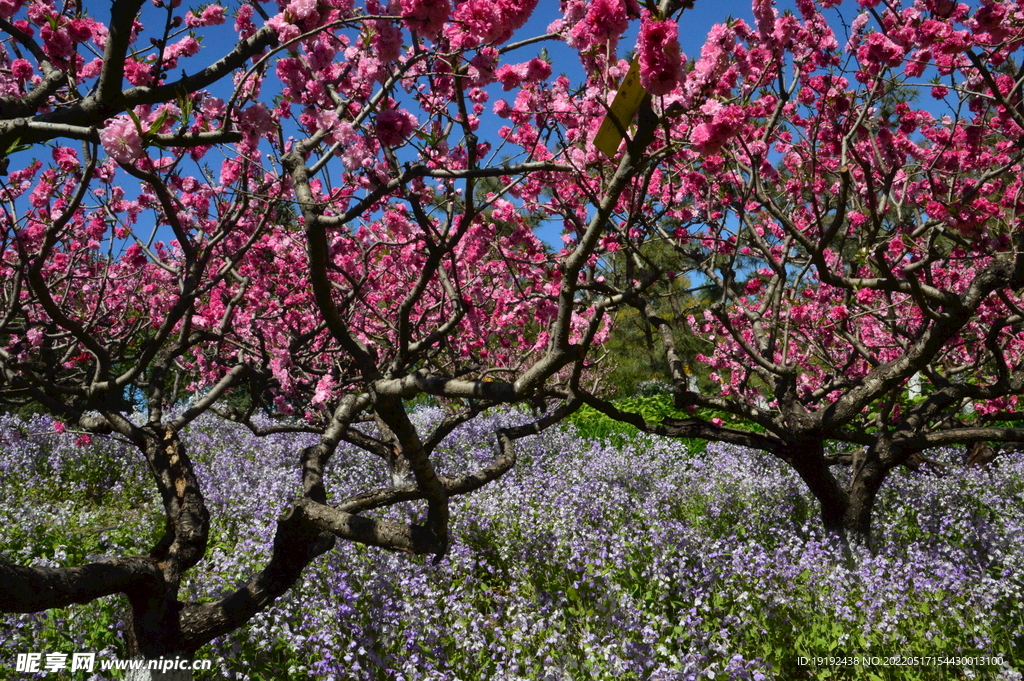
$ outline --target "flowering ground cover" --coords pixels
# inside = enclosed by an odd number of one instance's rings
[[[942,476],[900,471],[883,488],[876,519],[879,554],[849,563],[823,537],[816,506],[796,475],[762,453],[712,443],[701,453],[643,435],[607,442],[584,440],[570,425],[521,441],[520,462],[503,480],[453,502],[453,547],[440,563],[344,543],[317,560],[300,585],[245,627],[219,639],[196,656],[214,660],[214,678],[247,679],[948,679],[1022,679],[1024,637],[1024,456],[1007,456],[990,472],[953,466]],[[56,434],[48,418],[25,423],[2,416],[0,437],[0,552],[22,564],[71,565],[95,556],[143,552],[161,530],[162,513],[149,494],[148,475],[132,449],[106,438],[83,444],[74,433]],[[259,439],[220,421],[199,421],[187,435],[213,514],[214,537],[201,570],[183,586],[191,597],[216,597],[250,575],[268,555],[276,514],[299,489],[292,461],[304,443],[294,435]],[[12,667],[15,653],[96,651],[101,656],[123,656],[117,598],[42,614],[6,615],[0,621],[0,678],[18,678]],[[509,411],[471,422],[451,435],[439,461],[443,471],[461,471],[493,456],[495,422],[518,418]],[[348,450],[337,453],[329,473],[332,490],[364,489],[367,478],[385,480],[377,462]],[[874,656],[878,664],[852,666],[800,664],[803,657]],[[938,451],[932,457],[958,463],[958,451]],[[425,407],[415,418],[438,419],[441,412]],[[421,512],[411,506],[390,511],[397,514]],[[900,658],[909,665],[884,664],[886,658]],[[981,658],[1001,658],[1001,664],[980,664]]]

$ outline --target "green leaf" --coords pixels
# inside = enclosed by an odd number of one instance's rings
[[[141,121],[137,115],[131,110],[127,110],[126,112],[131,118],[135,124],[138,131],[142,134],[143,132]]]
[[[167,108],[164,108],[145,134],[147,138],[152,136],[161,129],[169,116],[169,112]]]
[[[20,144],[20,136],[13,141],[4,154],[6,156],[18,152],[27,150],[33,148],[32,145],[26,145]]]

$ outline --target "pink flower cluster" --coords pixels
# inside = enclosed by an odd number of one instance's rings
[[[380,112],[377,116],[375,129],[378,139],[382,145],[392,147],[402,146],[418,125],[416,118],[406,110],[388,109]]]
[[[31,63],[27,60],[23,59],[16,59],[11,64],[11,74],[17,81],[22,82],[26,81],[32,77],[34,70]]]
[[[857,51],[857,57],[864,65],[893,67],[902,64],[906,50],[881,33],[875,32],[868,35],[866,40]]]
[[[185,18],[185,25],[190,28],[218,25],[225,23],[225,8],[215,4],[207,6],[198,16],[191,11],[187,12]]]
[[[436,39],[440,34],[451,13],[451,0],[401,0],[401,11],[406,27],[415,35],[432,40]]]
[[[746,112],[742,106],[735,104],[724,105],[718,101],[713,99],[707,101],[699,110],[710,118],[693,128],[690,134],[690,141],[697,152],[703,155],[713,155],[724,146],[728,140],[740,132],[746,120]]]
[[[375,33],[373,37],[373,43],[377,58],[382,62],[393,62],[399,59],[403,43],[401,28],[390,21],[379,20],[374,22]]]
[[[683,79],[682,67],[684,59],[678,40],[678,27],[676,22],[669,20],[654,20],[648,11],[644,10],[642,14],[640,33],[638,41],[638,52],[641,83],[651,95],[666,95],[672,92]]]
[[[586,12],[582,20],[577,23],[570,29],[567,41],[570,46],[582,50],[609,43],[615,43],[628,27],[627,0],[593,0],[586,4]]]
[[[454,48],[464,49],[508,41],[515,32],[525,24],[537,5],[538,0],[465,0],[456,8],[447,34]]]
[[[513,65],[504,65],[495,72],[495,77],[502,85],[505,91],[516,89],[524,83],[533,83],[545,80],[552,74],[551,65],[546,61],[539,58],[533,58],[529,62]]]

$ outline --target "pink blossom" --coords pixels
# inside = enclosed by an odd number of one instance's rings
[[[33,74],[33,69],[32,65],[28,60],[22,59],[15,59],[11,65],[11,73],[14,78],[20,82],[23,82],[29,79]]]
[[[334,129],[339,123],[339,117],[337,112],[333,110],[324,110],[317,113],[314,118],[318,129],[328,132]]]
[[[126,250],[124,254],[124,259],[127,264],[136,269],[143,267],[147,264],[147,258],[146,254],[140,245],[136,243],[132,243]]]
[[[78,168],[80,164],[77,152],[71,148],[58,146],[53,149],[52,154],[54,160],[61,169],[66,171],[70,171]]]
[[[441,31],[451,12],[451,0],[401,0],[401,10],[405,25],[415,35],[432,40],[437,38]]]
[[[103,62],[101,58],[96,58],[85,63],[79,70],[78,73],[81,78],[87,79],[97,77],[102,70],[102,66]]]
[[[45,335],[39,327],[31,327],[26,333],[26,337],[30,344],[35,347],[41,346]]]
[[[226,113],[226,105],[222,98],[208,96],[203,98],[201,108],[203,115],[207,120],[211,120],[223,117]]]
[[[331,374],[326,374],[317,383],[314,395],[310,404],[317,405],[324,404],[330,398],[332,393],[336,386],[336,382],[334,378]]]
[[[235,23],[234,28],[243,38],[248,37],[255,32],[256,28],[252,21],[252,17],[254,13],[252,5],[247,3],[242,3],[239,7],[235,16]]]
[[[871,33],[864,44],[857,50],[857,58],[864,64],[873,64],[897,67],[903,60],[904,50],[882,33]]]
[[[519,64],[502,66],[495,73],[496,79],[501,82],[504,90],[508,91],[520,86],[523,82],[537,82],[547,79],[551,74],[551,65],[541,58],[535,58],[527,62]]]
[[[222,164],[219,181],[222,186],[229,186],[235,183],[240,175],[241,165],[239,161],[235,159],[226,159]]]
[[[222,25],[225,21],[225,8],[219,5],[210,5],[202,12],[202,19],[205,25],[209,26],[214,25]]]
[[[493,110],[496,115],[502,118],[509,118],[513,109],[507,100],[501,99],[495,102],[493,106]]]
[[[862,39],[862,33],[864,28],[867,24],[870,16],[866,11],[858,15],[851,24],[850,35],[849,39],[844,49],[847,52],[852,53],[856,50]]]
[[[621,0],[594,0],[588,4],[586,14],[583,19],[571,29],[568,42],[571,47],[583,50],[601,44],[616,40],[628,27],[628,20],[625,3]]]
[[[15,27],[21,30],[30,36],[35,36],[35,29],[32,24],[24,20],[13,21]],[[42,6],[42,2],[37,5],[33,5],[32,7]],[[47,21],[44,17],[41,21]],[[32,10],[30,8],[30,16]]]
[[[523,26],[536,7],[538,0],[464,0],[456,9],[452,18],[452,29],[448,34],[454,44],[459,44],[463,49],[480,45],[505,42],[512,36],[514,32]]]
[[[198,18],[192,11],[186,13],[185,22],[186,26],[192,28],[207,26],[220,25],[225,22],[225,8],[219,5],[214,4],[206,7]]]
[[[485,47],[480,49],[470,62],[467,73],[471,87],[483,87],[495,81],[495,70],[499,57],[499,53],[497,49],[493,47]]]
[[[108,28],[103,24],[95,21],[92,25],[92,39],[96,46],[101,49],[105,49],[107,38],[109,34]]]
[[[723,105],[716,100],[710,100],[701,107],[701,112],[710,116],[710,120],[698,125],[691,131],[690,140],[696,150],[700,153],[706,155],[714,154],[724,146],[730,138],[739,133],[746,119],[746,113],[742,107],[735,104]]]
[[[24,0],[0,0],[0,18],[10,20],[21,8],[24,3]]]
[[[53,423],[53,430],[58,434],[63,434],[66,430],[66,425],[63,421],[55,420]]]
[[[79,43],[85,42],[91,39],[93,35],[93,28],[96,23],[93,20],[85,18],[76,18],[69,22],[67,29],[73,41]]]
[[[402,145],[419,123],[408,111],[402,110],[389,109],[379,113],[376,122],[376,133],[379,140],[382,145],[393,147]]]
[[[361,139],[359,134],[351,122],[340,120],[335,125],[333,129],[333,135],[338,142],[348,145],[354,144]]]
[[[680,50],[678,39],[678,25],[672,20],[658,21],[654,20],[648,11],[643,10],[640,34],[638,42],[641,82],[651,95],[665,95],[670,93],[682,79],[682,65],[684,58]]]
[[[390,21],[376,21],[374,25],[376,30],[373,40],[373,44],[375,49],[377,58],[383,62],[390,62],[397,61],[400,57],[403,44],[402,35],[400,28]]]
[[[60,58],[69,58],[74,52],[74,43],[67,29],[63,27],[55,29],[48,24],[40,28],[40,33],[47,51],[50,55]]]
[[[926,64],[925,62],[918,60],[908,60],[904,66],[904,73],[909,77],[913,78],[920,77],[924,72]]]
[[[286,17],[284,13],[279,13],[265,23],[277,32],[280,43],[287,43],[295,39],[302,33],[299,27],[290,22]]]
[[[305,20],[317,17],[317,0],[293,0],[287,5],[286,14],[292,23],[299,23]]]
[[[266,106],[261,103],[255,103],[238,113],[239,123],[244,130],[251,132],[260,136],[273,134],[276,128],[273,116]]]
[[[48,205],[50,199],[53,193],[54,186],[46,180],[42,180],[34,188],[29,197],[29,204],[36,208],[42,208]]]
[[[190,36],[186,36],[179,41],[167,47],[164,54],[166,59],[171,60],[176,59],[183,55],[186,56],[193,56],[200,51],[200,44],[196,39]]]
[[[550,63],[543,59],[537,58],[532,58],[526,65],[526,70],[524,78],[525,82],[539,82],[545,80],[550,77],[552,70]]]
[[[134,59],[129,59],[125,61],[124,69],[125,77],[131,84],[139,86],[151,84],[153,79],[151,65],[140,62]]]
[[[773,8],[774,0],[754,0],[753,5],[753,11],[755,18],[760,39],[764,42],[769,44],[773,42],[773,37],[777,15],[777,11]]]
[[[99,134],[101,143],[109,156],[121,163],[128,163],[143,156],[143,142],[139,131],[133,120],[126,116],[119,116],[109,121]]]
[[[504,65],[495,72],[495,78],[502,84],[503,90],[508,91],[512,90],[520,85],[522,81],[521,75],[515,65]]]

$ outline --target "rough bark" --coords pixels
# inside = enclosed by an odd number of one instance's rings
[[[875,548],[871,523],[873,510],[878,492],[888,473],[888,467],[883,464],[875,448],[867,448],[858,455],[855,455],[852,462],[851,481],[848,489],[847,504],[843,521],[846,540],[852,545],[874,552]]]
[[[146,557],[130,557],[100,561],[76,567],[60,568],[31,567],[19,566],[0,560],[0,611],[21,613],[36,612],[77,603],[86,603],[101,597],[119,593],[137,592],[144,593],[162,593],[163,576],[152,560]]]
[[[846,545],[847,541],[845,519],[849,503],[849,496],[833,475],[824,456],[824,441],[816,438],[800,438],[787,442],[786,453],[787,459],[821,505],[821,517],[825,531]]]

